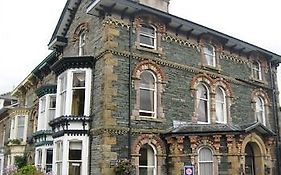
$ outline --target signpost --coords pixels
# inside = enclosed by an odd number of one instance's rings
[[[195,175],[194,170],[194,166],[184,166],[184,175]]]

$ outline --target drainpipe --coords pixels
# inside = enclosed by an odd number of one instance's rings
[[[275,126],[274,126],[277,133],[276,132],[277,136],[275,137],[276,143],[276,155],[277,159],[276,167],[276,174],[281,174],[280,165],[281,167],[280,160],[277,160],[281,158],[280,157],[280,152],[279,148],[280,136],[279,123],[277,101],[276,95],[276,91],[275,76],[273,76],[272,63],[274,62],[270,61],[269,68],[270,74],[270,78],[272,93],[272,102],[273,100],[272,112],[273,118],[275,122]]]
[[[129,127],[128,136],[128,159],[131,160],[131,137],[132,133],[131,122],[131,113],[132,109],[131,105],[131,100],[132,82],[132,72],[131,68],[132,50],[132,39],[133,21],[133,17],[131,16],[129,20],[130,20],[129,35],[129,77],[128,82],[129,80],[128,87],[129,91],[128,98],[129,105],[128,114],[128,129]]]

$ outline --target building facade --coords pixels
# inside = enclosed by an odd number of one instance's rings
[[[276,175],[280,174],[280,155],[279,110],[276,72],[281,56],[266,50],[184,19],[168,14],[169,0],[156,0],[152,1],[142,0],[68,0],[65,6],[48,46],[54,51],[39,64],[23,82],[13,91],[13,95],[18,97],[23,105],[11,113],[11,139],[20,137],[27,141],[29,130],[32,130],[33,143],[26,149],[38,168],[45,172],[51,171],[57,175],[115,175],[116,165],[121,159],[129,159],[134,168],[131,174],[142,175],[182,175],[185,166],[192,166],[196,174],[204,175],[219,174]],[[11,147],[11,157],[17,154],[18,148]],[[17,132],[26,127],[27,132]]]

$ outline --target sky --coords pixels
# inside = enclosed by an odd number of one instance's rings
[[[47,46],[65,4],[66,0],[0,0],[0,90],[0,94],[11,91],[24,80],[33,69],[51,52]],[[281,55],[281,24],[280,20],[281,12],[281,0],[237,0],[233,1],[221,0],[197,0],[193,1],[189,0],[171,0],[170,3],[169,13],[213,29],[268,50],[277,54]],[[281,71],[278,72],[281,76]]]

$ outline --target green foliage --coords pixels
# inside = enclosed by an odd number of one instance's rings
[[[15,164],[19,169],[27,165],[27,159],[26,155],[22,156],[15,156]]]
[[[6,144],[11,144],[18,145],[22,142],[21,141],[20,139],[13,139],[9,140]]]
[[[131,161],[130,161],[127,159],[121,159],[117,160],[117,161],[114,169],[117,175],[126,175],[133,171],[135,167],[133,166],[135,165],[132,165]]]
[[[18,175],[36,175],[37,174],[37,170],[35,166],[33,165],[27,165],[25,166],[24,166],[18,170],[19,171],[15,174]]]

